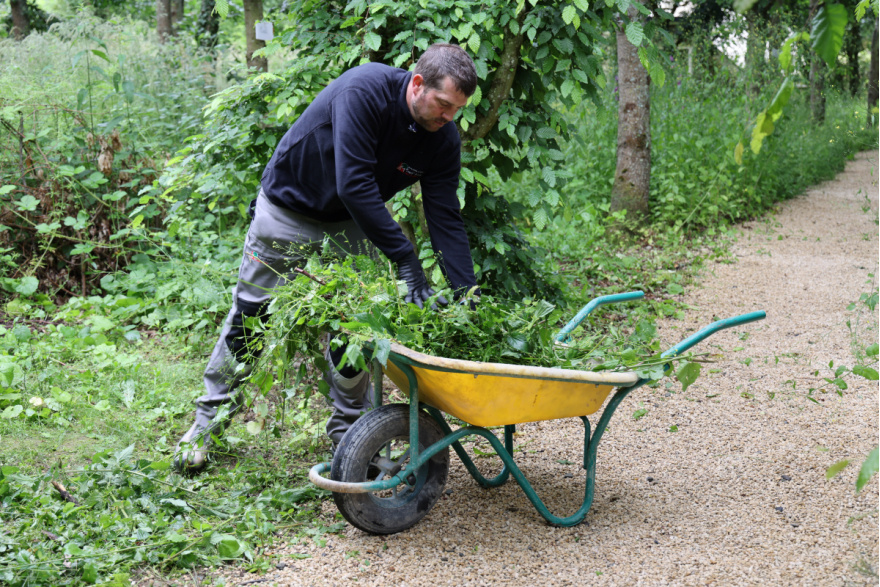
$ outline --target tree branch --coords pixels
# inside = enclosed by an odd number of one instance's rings
[[[488,113],[483,117],[477,119],[462,135],[463,144],[485,137],[498,121],[500,107],[508,97],[514,80],[519,61],[520,50],[523,42],[522,25],[528,12],[524,9],[517,18],[516,22],[520,25],[518,34],[513,34],[509,27],[506,29],[503,41],[504,45],[500,58],[500,65],[496,71],[486,97],[489,101],[490,105]]]

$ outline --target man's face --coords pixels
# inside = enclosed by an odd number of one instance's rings
[[[456,89],[454,82],[448,77],[444,78],[439,89],[428,88],[424,83],[422,76],[417,74],[412,77],[412,97],[410,105],[411,114],[417,123],[430,132],[436,132],[445,124],[452,121],[460,109],[466,105],[468,97]]]

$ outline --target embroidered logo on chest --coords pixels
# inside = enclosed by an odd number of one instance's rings
[[[413,178],[419,178],[423,176],[424,172],[421,170],[416,169],[404,162],[402,162],[397,166],[397,170],[407,176]]]

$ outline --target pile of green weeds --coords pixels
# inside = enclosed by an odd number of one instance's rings
[[[306,358],[321,371],[327,367],[323,352],[324,333],[331,333],[331,346],[345,348],[343,363],[363,370],[372,356],[385,365],[393,342],[425,354],[453,359],[584,370],[633,370],[647,380],[659,380],[667,371],[669,360],[661,358],[654,322],[639,315],[602,312],[598,319],[590,318],[577,327],[565,345],[556,343],[556,335],[570,317],[563,309],[540,299],[509,300],[486,294],[477,296],[473,290],[460,299],[443,307],[438,296],[453,300],[452,291],[441,290],[422,308],[404,302],[405,284],[396,280],[389,269],[366,257],[350,257],[342,261],[323,263],[315,257],[300,273],[277,292],[267,311],[273,318],[264,326],[257,318],[251,319],[250,328],[267,331],[268,337],[255,344],[265,345],[263,359],[250,380],[267,389],[273,377],[281,380],[297,354]],[[309,390],[307,362],[299,362],[296,383]],[[690,355],[682,360],[689,367],[689,382],[699,373],[699,365],[688,360]]]

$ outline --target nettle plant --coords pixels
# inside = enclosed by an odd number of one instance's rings
[[[242,210],[257,191],[260,173],[278,140],[316,94],[343,70],[370,61],[409,69],[432,42],[450,42],[465,46],[474,59],[480,86],[457,120],[463,143],[462,182],[459,193],[481,283],[507,292],[557,298],[560,292],[538,271],[543,252],[533,249],[516,227],[516,220],[526,217],[540,230],[562,208],[565,183],[572,177],[562,164],[565,157],[559,143],[575,129],[566,111],[585,100],[598,101],[598,93],[606,84],[606,55],[611,30],[623,26],[656,83],[663,83],[662,57],[651,39],[664,32],[655,23],[669,14],[629,0],[606,0],[591,5],[587,0],[498,2],[420,0],[406,3],[385,1],[318,2],[301,0],[287,3],[285,14],[272,17],[278,35],[261,51],[267,55],[296,55],[283,72],[256,75],[216,96],[208,109],[204,133],[194,138],[163,179],[166,197],[178,188],[191,197],[186,206],[198,205],[205,199],[212,205]],[[524,169],[541,169],[540,180],[523,203],[505,201],[503,190],[490,190],[490,176],[495,172],[505,183]],[[421,247],[428,247],[418,221],[419,197],[416,191],[396,198],[395,210],[400,220],[413,224]],[[648,18],[644,23],[630,20],[626,13],[632,6]],[[425,268],[437,278],[432,255],[423,254]],[[172,224],[179,231],[186,221],[175,219]]]

